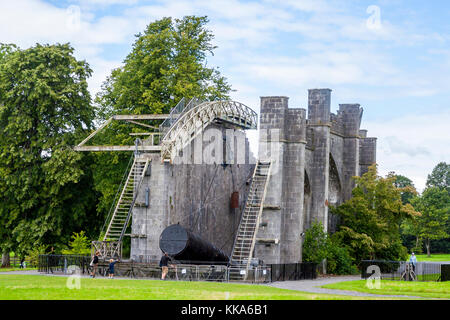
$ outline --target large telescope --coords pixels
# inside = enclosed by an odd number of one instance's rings
[[[200,238],[200,237],[178,224],[174,224],[164,229],[160,236],[159,246],[163,252],[167,252],[170,256],[179,261],[185,263],[199,264],[204,263],[218,263],[223,264],[228,263],[229,257],[209,242]]]

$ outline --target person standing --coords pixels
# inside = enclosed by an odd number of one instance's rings
[[[91,275],[91,278],[95,278],[95,275],[98,268],[99,258],[99,251],[97,251],[93,257],[91,264],[93,268]]]
[[[165,278],[168,272],[168,264],[170,260],[170,257],[169,257],[167,252],[165,252],[163,256],[161,258],[160,262],[160,266],[162,269],[162,271],[161,280],[165,280]]]
[[[110,262],[109,265],[109,278],[112,279],[114,278],[114,268],[115,264],[119,261],[118,260],[110,259],[109,262]]]
[[[413,268],[414,273],[416,270],[417,259],[414,253],[415,252],[412,252],[410,257],[409,261],[411,264]]]

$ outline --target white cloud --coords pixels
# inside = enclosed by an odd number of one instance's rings
[[[392,119],[387,121],[364,121],[363,125],[365,129],[368,129],[368,135],[377,137],[377,161],[380,166],[380,170],[384,175],[391,171],[407,176],[414,181],[416,187],[420,190],[424,189],[427,176],[438,163],[442,161],[450,161],[450,156],[448,126],[450,122],[450,108],[443,112],[438,114],[414,114]]]
[[[41,0],[1,1],[0,8],[0,42],[10,42],[26,47],[39,43],[72,42],[78,58],[87,60],[95,72],[89,82],[91,92],[95,93],[112,69],[120,66],[122,57],[106,58],[107,50],[114,50],[114,46],[130,49],[135,35],[153,20],[168,16],[180,18],[186,15],[207,15],[210,21],[208,26],[216,37],[214,41],[219,47],[215,56],[207,59],[211,65],[220,65],[223,73],[237,91],[231,94],[233,98],[259,111],[259,95],[285,95],[290,97],[291,104],[305,107],[308,87],[330,87],[334,91],[333,98],[342,101],[365,99],[389,105],[390,98],[436,96],[450,91],[450,53],[447,47],[450,37],[437,31],[425,31],[414,25],[414,21],[404,21],[403,17],[389,20],[383,9],[390,3],[381,1],[381,29],[367,29],[368,14],[360,4],[357,10],[350,2],[317,0],[273,0],[251,1],[227,0],[184,0],[144,2],[135,0],[74,0],[69,3],[80,7],[80,11],[59,8]],[[437,162],[450,159],[447,149],[449,142],[446,127],[450,120],[448,113],[425,116],[412,115],[381,122],[363,120],[370,135],[378,137],[378,159],[383,171],[396,170],[414,180],[418,187],[424,186],[426,176]],[[122,5],[120,12],[102,14],[113,5]],[[257,141],[257,131],[248,134],[254,147]]]
[[[84,11],[77,7],[72,5],[66,8],[58,8],[44,2],[36,0],[16,0],[18,1],[3,2],[0,6],[0,42],[7,43],[15,43],[24,49],[37,43],[63,43],[70,42],[75,49],[75,54],[78,59],[85,59],[91,66],[94,72],[93,77],[89,80],[90,90],[94,95],[99,89],[101,84],[112,69],[120,66],[120,61],[115,60],[109,61],[103,58],[104,50],[103,45],[119,45],[129,43],[136,31],[136,24],[131,20],[124,17],[107,16],[96,19],[92,13]],[[100,4],[105,1],[96,1]]]

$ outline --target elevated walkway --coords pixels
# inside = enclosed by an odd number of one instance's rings
[[[217,123],[230,128],[253,129],[257,129],[257,114],[253,110],[241,103],[227,100],[223,101],[217,101],[201,102],[195,99],[190,101],[180,113],[176,113],[176,120],[173,120],[175,117],[170,118],[170,127],[163,125],[160,130],[162,135],[161,146],[161,156],[162,160],[173,160],[177,151],[181,150],[206,128],[210,123]],[[178,112],[178,108],[174,107],[175,112]]]

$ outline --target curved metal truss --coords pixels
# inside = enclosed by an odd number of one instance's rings
[[[164,136],[161,142],[161,158],[173,160],[176,152],[184,147],[206,128],[206,126],[212,123],[220,123],[232,127],[236,127],[244,129],[257,129],[257,113],[240,102],[225,100],[227,101],[216,101],[204,102],[189,110],[180,116],[176,122],[172,125],[170,129]]]

